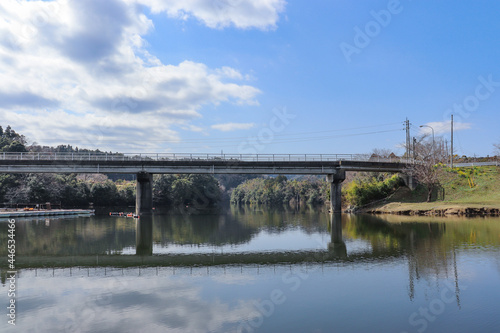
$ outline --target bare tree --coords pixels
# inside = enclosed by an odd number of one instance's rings
[[[415,161],[416,162],[406,168],[405,173],[415,178],[416,180],[427,188],[427,202],[430,202],[432,198],[432,194],[436,189],[440,187],[440,168],[438,164],[441,162],[446,161],[446,150],[442,141],[443,140],[425,140],[424,136],[422,139],[418,141],[414,148]]]
[[[375,155],[384,158],[389,158],[392,152],[390,149],[384,148],[376,148],[372,150],[372,155]]]
[[[498,144],[494,144],[495,150],[494,152],[496,156],[500,156],[500,143],[496,143]]]

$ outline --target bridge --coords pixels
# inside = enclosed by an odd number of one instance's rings
[[[400,158],[385,158],[375,157],[365,154],[234,154],[142,153],[135,154],[107,153],[52,153],[40,152],[14,153],[2,152],[0,156],[0,173],[104,173],[137,174],[136,203],[136,214],[141,215],[151,214],[152,208],[152,174],[294,174],[325,175],[327,180],[331,185],[331,207],[333,212],[341,212],[341,184],[345,179],[345,171],[388,172],[402,172],[407,165],[413,161]]]

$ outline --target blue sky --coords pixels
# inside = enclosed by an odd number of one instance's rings
[[[438,136],[449,139],[450,114],[455,116],[455,152],[461,155],[492,155],[494,143],[499,143],[500,68],[497,63],[500,58],[500,3],[496,1],[372,1],[198,0],[73,0],[41,1],[3,0],[0,4],[0,112],[2,126],[9,124],[32,142],[48,145],[69,144],[76,146],[126,152],[309,153],[366,153],[375,148],[386,148],[401,154],[405,136],[403,123],[406,117],[412,122],[411,136],[424,135],[418,125],[430,125]]]

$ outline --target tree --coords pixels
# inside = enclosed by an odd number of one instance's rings
[[[496,143],[498,144],[494,144],[495,150],[494,152],[496,156],[500,156],[500,143]]]
[[[213,206],[219,202],[221,197],[221,190],[218,181],[212,175],[195,174],[187,176],[192,185],[193,196],[194,194],[193,200],[199,205]]]
[[[192,200],[192,184],[188,179],[184,178],[177,178],[172,184],[172,192],[173,202],[176,206],[181,205],[186,205],[191,204]]]
[[[13,193],[17,190],[21,187],[22,182],[21,181],[24,175],[18,174],[0,174],[0,202],[4,203],[8,201],[12,203],[15,198],[20,193]]]
[[[426,138],[424,136],[415,146],[414,153],[416,157],[415,163],[407,167],[405,171],[410,177],[414,177],[416,180],[427,188],[427,202],[430,202],[432,198],[432,194],[436,189],[440,187],[440,173],[441,167],[437,164],[447,159],[446,158],[446,153],[445,149],[442,149],[442,144],[435,141],[422,141]]]
[[[0,152],[26,152],[27,150],[25,146],[26,144],[26,138],[22,135],[15,132],[9,125],[4,131],[0,126]]]
[[[3,152],[27,152],[25,145],[18,141],[13,141],[8,144],[4,145],[1,150]]]
[[[389,158],[389,155],[390,157],[392,153],[393,154],[391,150],[386,148],[376,148],[372,150],[372,156],[375,156],[383,158]]]
[[[173,202],[172,191],[172,184],[176,177],[172,175],[154,175],[153,182],[153,196],[155,203],[161,206],[167,206],[165,207],[171,206]]]
[[[244,182],[234,189],[231,195],[231,202],[239,204],[242,203],[257,203],[271,205],[296,204],[300,201],[309,204],[322,204],[326,201],[327,195],[327,183],[316,178],[310,177],[303,178],[302,180],[296,180],[288,181],[285,176],[279,176],[275,178],[255,178]]]
[[[106,180],[105,182],[101,183],[94,183],[91,188],[91,197],[93,201],[96,206],[112,206],[117,204],[118,194],[116,185],[110,180]]]
[[[128,181],[119,180],[117,183],[119,184],[118,189],[118,195],[120,203],[120,205],[127,205],[127,206],[136,204],[135,203],[136,197],[136,186],[134,182]]]
[[[86,207],[91,200],[90,195],[90,188],[84,181],[77,179],[77,177],[74,173],[69,175],[63,175],[59,177],[61,182],[64,184],[61,197],[61,204],[65,207]]]

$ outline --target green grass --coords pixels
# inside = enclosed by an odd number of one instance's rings
[[[487,167],[463,168],[445,169],[441,178],[441,182],[445,191],[445,196],[444,201],[452,203],[483,204],[500,205],[500,168],[493,166],[485,166]],[[474,183],[473,187],[470,186],[469,179],[472,179]]]
[[[412,191],[405,187],[400,188],[393,196],[389,198],[385,204],[379,206],[377,210],[420,210],[437,209],[451,207],[455,207],[459,208],[464,207],[477,208],[481,207],[500,208],[500,168],[493,166],[484,166],[486,167],[464,168],[443,168],[440,178],[442,188],[439,193],[434,193],[432,202],[426,202],[426,188],[420,185],[416,190]],[[470,179],[474,181],[474,186],[470,187]],[[444,200],[442,194],[444,189]]]

